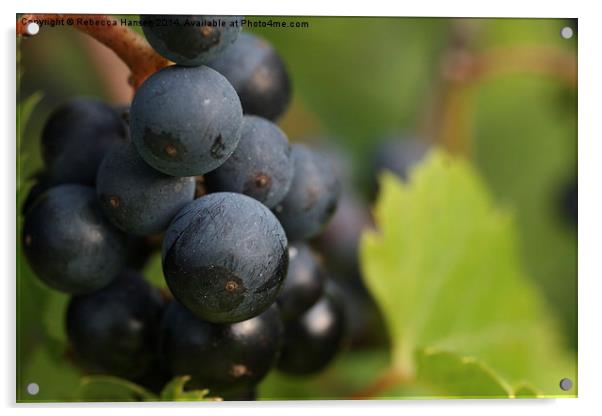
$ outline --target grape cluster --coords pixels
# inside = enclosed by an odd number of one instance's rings
[[[205,388],[226,399],[255,398],[257,385],[273,367],[285,373],[304,375],[319,372],[332,361],[345,339],[346,322],[341,300],[329,290],[327,273],[307,242],[321,233],[335,211],[341,186],[330,160],[304,144],[290,144],[284,132],[274,123],[289,104],[291,88],[285,65],[275,49],[263,39],[240,31],[239,17],[199,16],[143,16],[145,35],[155,51],[176,63],[152,74],[137,91],[124,119],[123,111],[91,98],[74,99],[52,113],[44,126],[41,145],[45,165],[22,208],[25,218],[22,237],[25,256],[37,276],[48,286],[71,295],[66,315],[66,328],[75,363],[87,372],[121,376],[158,391],[173,376],[190,375],[190,388]],[[167,290],[159,290],[146,281],[139,270],[159,248]],[[217,20],[225,25],[210,25]]]
[[[347,336],[351,347],[355,349],[378,347],[387,344],[385,322],[376,303],[363,282],[359,258],[359,249],[361,236],[364,230],[374,226],[369,207],[377,196],[378,180],[381,174],[388,171],[403,180],[408,180],[411,170],[422,161],[429,149],[429,141],[407,131],[392,129],[383,134],[371,137],[370,141],[374,143],[372,154],[367,157],[368,169],[355,178],[352,160],[344,147],[335,145],[333,138],[318,138],[314,140],[321,142],[321,151],[329,160],[342,184],[342,190],[337,202],[336,210],[327,225],[310,243],[321,254],[329,274],[327,285],[329,291],[340,299],[348,323]]]

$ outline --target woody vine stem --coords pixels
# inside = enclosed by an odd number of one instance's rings
[[[129,67],[131,74],[129,81],[134,90],[138,88],[146,78],[158,70],[170,64],[168,60],[156,53],[146,40],[128,27],[117,25],[86,25],[84,21],[94,20],[98,22],[113,20],[110,16],[104,15],[58,14],[30,14],[19,17],[16,29],[17,35],[27,36],[27,25],[32,22],[44,20],[69,19],[72,23],[72,27],[89,35],[115,52],[124,63]]]

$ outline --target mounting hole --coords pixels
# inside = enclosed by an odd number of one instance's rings
[[[573,29],[571,27],[567,26],[565,27],[563,27],[560,32],[562,38],[566,39],[570,39],[573,37],[574,33]]]
[[[25,30],[27,35],[33,36],[39,33],[40,28],[39,24],[34,22],[29,22],[31,23],[28,23]]]
[[[36,383],[31,383],[27,385],[27,393],[30,395],[34,396],[38,394],[39,392],[39,385]]]
[[[561,378],[559,385],[562,390],[565,391],[571,390],[573,386],[573,383],[571,379],[567,378],[563,378],[562,380]]]

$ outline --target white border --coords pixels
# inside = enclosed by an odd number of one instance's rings
[[[108,412],[118,415],[141,411],[149,415],[165,415],[166,411],[197,415],[221,413],[231,414],[252,411],[264,415],[305,415],[309,412],[332,412],[335,408],[349,416],[375,411],[386,414],[424,414],[469,415],[473,414],[504,415],[517,412],[542,413],[551,415],[588,414],[600,406],[597,400],[600,393],[602,369],[600,357],[602,353],[600,321],[602,298],[601,226],[602,206],[601,199],[602,134],[601,85],[602,69],[600,47],[600,14],[595,11],[594,1],[553,1],[531,2],[512,0],[493,2],[459,0],[438,2],[425,0],[395,4],[391,1],[373,0],[352,4],[346,1],[243,1],[198,1],[193,4],[180,4],[157,2],[151,7],[113,0],[86,3],[81,1],[31,1],[21,0],[13,8],[2,2],[3,41],[2,90],[7,95],[0,101],[2,124],[6,133],[2,143],[2,213],[0,226],[3,236],[0,264],[6,266],[1,278],[4,284],[1,329],[0,353],[3,375],[0,379],[0,404],[9,408],[8,414],[45,410],[56,415],[79,415],[83,412],[104,416]],[[121,13],[179,13],[297,15],[371,15],[460,17],[465,16],[502,17],[579,17],[579,166],[580,206],[579,249],[579,399],[502,401],[497,400],[467,401],[344,402],[286,402],[204,405],[200,404],[146,405],[141,409],[135,405],[80,405],[14,406],[15,364],[15,233],[14,229],[15,161],[15,76],[14,59],[15,53],[14,26],[15,12],[36,12]]]

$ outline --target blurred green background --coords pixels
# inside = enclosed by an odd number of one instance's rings
[[[513,212],[517,218],[522,260],[531,276],[546,296],[571,348],[577,353],[577,227],[565,218],[561,208],[564,188],[577,178],[577,94],[576,90],[577,38],[563,39],[559,33],[565,25],[577,30],[576,19],[489,19],[306,17],[285,19],[309,22],[309,28],[289,29],[264,28],[250,30],[272,41],[287,64],[293,84],[293,103],[280,124],[293,141],[311,137],[328,137],[351,159],[354,183],[364,195],[370,195],[369,156],[385,133],[398,130],[411,132],[473,161],[501,205]],[[18,108],[24,110],[24,99],[38,93],[40,98],[19,138],[18,210],[32,182],[29,178],[42,167],[38,143],[44,121],[54,106],[70,97],[85,95],[100,97],[114,104],[126,104],[132,95],[126,83],[127,70],[104,46],[69,28],[43,28],[38,36],[18,41]],[[27,400],[25,386],[33,380],[42,387],[35,401],[74,400],[81,375],[70,363],[63,325],[63,315],[67,297],[41,286],[18,251],[17,348],[17,398]],[[322,376],[302,385],[278,380],[288,397],[312,397],[321,390],[326,398],[344,395],[364,385],[366,377],[387,366],[386,344],[348,351]],[[164,286],[158,258],[147,269],[148,278]]]

